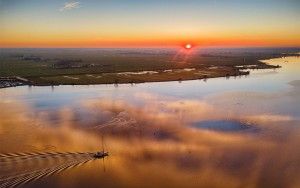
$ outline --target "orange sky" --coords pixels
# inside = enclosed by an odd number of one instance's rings
[[[184,3],[180,1],[164,2],[155,0],[151,2],[139,2],[127,0],[120,2],[115,1],[99,3],[99,1],[77,1],[67,2],[56,0],[49,2],[39,2],[31,0],[27,2],[10,3],[4,0],[0,7],[0,47],[157,47],[173,47],[180,46],[186,43],[191,43],[195,46],[205,47],[210,46],[234,47],[245,46],[300,46],[300,24],[298,20],[300,16],[300,4],[292,0],[283,2],[279,1],[246,2],[237,4],[235,0],[226,2],[218,1],[214,3],[203,1],[195,1],[189,0]]]
[[[239,38],[229,37],[219,38],[215,37],[207,38],[178,38],[147,38],[149,37],[141,38],[114,38],[104,39],[82,38],[82,39],[74,37],[75,38],[37,38],[26,37],[22,38],[8,38],[0,41],[1,43],[1,47],[172,47],[181,46],[187,43],[191,43],[195,46],[203,47],[210,46],[226,46],[230,47],[247,46],[268,46],[272,47],[281,46],[300,46],[300,39],[286,38],[258,38]]]

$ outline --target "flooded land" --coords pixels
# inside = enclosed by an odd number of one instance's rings
[[[102,79],[105,74],[118,74],[119,82],[126,77],[141,79],[145,75],[157,82],[155,74],[169,74],[178,71],[180,75],[193,73],[193,75],[203,70],[192,63],[180,68],[181,64],[171,67],[167,65],[160,69],[143,69],[127,68],[115,62],[116,73],[108,72],[104,73],[96,72],[103,69],[95,65],[95,73],[85,72],[83,68],[73,68],[74,74],[66,74],[69,70],[62,67],[50,68],[57,60],[49,59],[41,52],[33,56],[44,60],[19,60],[25,56],[9,56],[15,60],[14,64],[25,68],[28,62],[32,69],[13,69],[9,71],[1,69],[1,76],[20,76],[30,80],[37,84],[48,84],[51,79],[54,86],[18,86],[0,89],[0,188],[9,187],[94,187],[226,187],[234,188],[243,187],[288,187],[295,188],[300,186],[300,98],[300,58],[296,56],[279,55],[275,53],[261,54],[263,61],[258,64],[250,51],[244,60],[238,57],[244,64],[231,64],[232,56],[227,62],[224,53],[220,61],[222,65],[216,65],[215,61],[208,62],[203,71],[205,75],[217,75],[217,71],[228,69],[224,77],[208,79],[185,80],[183,76],[181,82],[175,81],[133,84],[81,85],[83,77],[93,80]],[[231,75],[231,68],[238,66],[238,71],[250,71],[249,75]],[[104,150],[110,154],[103,158],[96,158],[95,153]],[[266,64],[270,66],[281,66],[277,69],[262,69]],[[75,85],[55,86],[57,84],[71,84],[71,80]],[[31,54],[31,50],[21,53]],[[247,63],[250,56],[254,59]],[[206,61],[202,59],[201,66]],[[2,62],[2,66],[9,66]],[[47,81],[39,82],[43,78]]]

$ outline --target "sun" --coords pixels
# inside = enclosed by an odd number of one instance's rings
[[[188,43],[188,44],[185,45],[186,50],[187,49],[191,49],[192,47],[192,45]]]

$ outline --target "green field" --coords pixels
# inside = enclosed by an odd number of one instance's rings
[[[283,51],[254,52],[232,51],[234,52],[220,51],[203,51],[192,53],[181,52],[171,49],[0,49],[0,77],[10,77],[19,76],[30,80],[35,85],[70,84],[94,84],[117,83],[135,83],[153,81],[161,81],[184,80],[197,79],[226,76],[235,76],[247,73],[241,72],[242,68],[236,68],[237,65],[253,65],[258,68],[274,68],[259,61],[259,60],[282,56]],[[155,74],[146,73],[144,74],[134,74],[140,71],[156,71]],[[188,68],[193,68],[193,71],[184,71]],[[130,74],[123,73],[130,72]]]

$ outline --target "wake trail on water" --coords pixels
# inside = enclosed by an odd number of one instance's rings
[[[0,174],[0,188],[16,187],[24,185],[29,182],[38,180],[38,179],[52,175],[63,171],[86,163],[92,160],[94,160],[93,153],[89,152],[37,152],[35,153],[5,153],[0,154],[0,167],[1,165]]]

